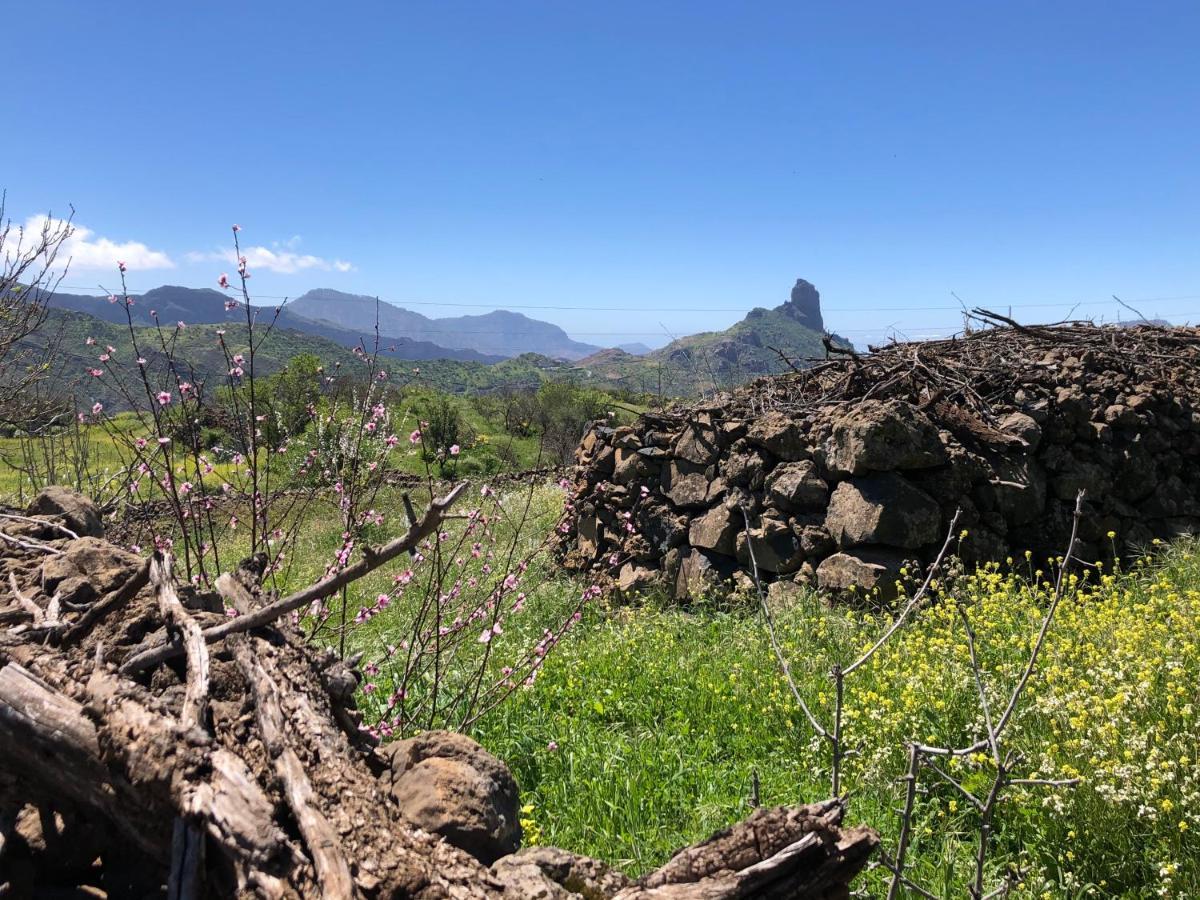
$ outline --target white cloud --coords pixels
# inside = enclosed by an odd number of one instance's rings
[[[96,269],[114,271],[119,261],[124,262],[131,271],[174,268],[175,264],[165,252],[153,250],[143,243],[135,241],[117,242],[105,237],[97,237],[94,231],[78,224],[72,224],[70,233],[58,253],[56,265],[64,265],[69,258],[71,270]],[[59,220],[49,220],[44,214],[29,217],[24,226],[26,240],[31,239],[40,234],[48,221],[53,230],[64,224]]]
[[[354,271],[354,265],[341,259],[330,260],[316,255],[294,252],[301,240],[300,236],[294,236],[285,242],[273,244],[270,248],[261,245],[242,248],[242,255],[246,257],[248,271],[263,270],[281,274],[292,274],[309,270],[345,272]],[[193,263],[215,261],[225,262],[232,267],[237,265],[237,256],[233,249],[208,252],[191,252],[187,254],[188,261]]]

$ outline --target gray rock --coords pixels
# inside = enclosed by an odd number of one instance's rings
[[[68,488],[60,486],[47,486],[35,497],[27,509],[27,514],[33,516],[57,516],[62,518],[64,525],[80,536],[103,537],[104,530],[98,510],[92,500]]]
[[[826,528],[841,549],[867,544],[880,544],[909,549],[933,543],[941,537],[941,512],[937,502],[894,472],[843,481],[834,491],[827,511]]]
[[[887,402],[868,400],[853,407],[835,423],[827,448],[827,464],[831,470],[851,474],[861,474],[866,472],[929,468],[943,464],[947,456],[937,428],[923,412],[910,404],[897,401]]]
[[[505,765],[470,738],[452,732],[432,731],[388,745],[381,752],[389,759],[390,769],[384,776],[390,794],[398,803],[403,813],[414,825],[442,836],[448,841],[488,865],[518,849],[522,834],[519,819],[519,792],[515,780]]]

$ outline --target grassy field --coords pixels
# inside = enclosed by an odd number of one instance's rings
[[[829,796],[829,750],[806,722],[782,680],[755,601],[677,607],[652,599],[631,607],[603,596],[585,604],[582,618],[547,657],[532,681],[473,727],[472,735],[511,765],[522,787],[527,841],[559,845],[642,872],[661,864],[671,852],[747,815],[755,774],[764,804],[808,802]],[[1017,787],[1001,805],[988,870],[993,886],[1013,866],[1026,874],[1016,893],[1026,896],[1200,897],[1200,544],[1183,541],[1116,573],[1093,568],[1072,579],[1008,738],[1025,756],[1022,775],[1047,779],[1081,779],[1075,788]],[[845,739],[855,752],[843,771],[851,822],[871,824],[895,847],[908,740],[959,746],[979,736],[982,720],[959,609],[973,622],[990,706],[1001,707],[1024,665],[1050,594],[1044,574],[1021,560],[956,580],[940,592],[846,683]],[[450,577],[487,589],[513,560],[530,559],[519,588],[526,596],[490,644],[470,640],[442,675],[442,690],[461,688],[481,665],[493,677],[573,612],[588,584],[562,572],[549,554],[537,552],[561,512],[562,494],[555,486],[508,486],[492,511],[492,553],[443,560]],[[832,714],[831,665],[851,660],[874,640],[887,620],[804,594],[776,614],[780,637],[803,695],[826,723]],[[415,604],[429,582],[399,588],[393,577],[404,561],[357,583],[347,597],[346,649],[363,652],[369,680],[360,705],[378,725],[397,686],[386,659],[411,631]],[[963,897],[977,838],[977,814],[947,785],[926,772],[916,810],[910,875],[937,897]],[[307,584],[321,575],[343,540],[335,509],[312,505],[278,587]],[[428,707],[429,682],[411,684],[408,702],[433,713],[416,715],[407,729],[462,723],[461,706]],[[386,489],[376,500],[387,516],[370,540],[383,541],[405,528],[398,489]],[[991,758],[981,753],[951,767],[966,787],[981,792],[990,781]],[[863,879],[868,896],[882,896],[887,879],[877,868]],[[393,602],[357,625],[354,616],[385,592]],[[343,635],[328,624],[315,640],[338,647]],[[478,480],[459,511],[484,504]],[[448,546],[467,527],[461,518],[446,524]],[[419,509],[426,495],[413,491]]]
[[[583,620],[549,656],[536,679],[474,727],[474,736],[511,765],[522,787],[527,840],[567,847],[641,872],[661,864],[671,852],[747,815],[755,772],[764,804],[808,802],[829,796],[829,754],[788,695],[754,602],[675,608],[657,602],[623,607],[603,597],[588,604]],[[1200,728],[1200,545],[1184,542],[1115,574],[1096,571],[1071,580],[1008,738],[1024,755],[1023,776],[1081,780],[1075,788],[1014,787],[1000,807],[988,873],[994,886],[1012,866],[1025,873],[1018,896],[1200,896]],[[852,822],[870,823],[894,847],[908,740],[961,746],[978,736],[982,720],[959,607],[974,625],[990,706],[1001,708],[1026,661],[1051,589],[1028,560],[1016,564],[957,579],[847,682],[846,737],[856,752],[843,773]],[[830,666],[853,658],[874,640],[885,621],[803,594],[776,622],[801,690],[825,722],[833,711]],[[916,810],[911,876],[938,897],[963,897],[977,840],[977,814],[948,786],[926,772]],[[530,600],[493,646],[495,668],[571,610],[587,585],[558,571],[549,557],[540,556],[526,575]],[[371,663],[403,638],[411,610],[400,602],[351,632],[347,642]],[[531,495],[514,489],[504,504],[511,509],[533,497],[529,521],[517,541],[523,552],[535,548],[559,513],[558,491],[543,487]],[[978,793],[990,783],[991,757],[981,754],[951,766],[953,774]],[[362,698],[367,713],[379,716],[392,685],[385,665]],[[334,550],[338,536],[328,527],[313,530],[299,557],[314,560]],[[390,583],[383,575],[360,587],[353,602],[364,603]],[[885,892],[885,872],[876,868],[864,879],[868,897]]]
[[[786,693],[759,617],[748,611],[597,607],[549,660],[537,681],[483,723],[475,736],[512,765],[525,792],[527,825],[533,837],[642,871],[662,863],[671,852],[747,814],[753,773],[759,774],[763,804],[813,801],[829,795],[829,755]],[[1016,788],[1000,810],[990,873],[997,880],[1010,865],[1027,873],[1019,894],[1050,896],[1200,896],[1200,722],[1200,549],[1187,543],[1127,573],[1072,584],[1011,733],[1031,777],[1082,779],[1076,788]],[[871,823],[894,846],[907,740],[959,745],[977,736],[981,718],[956,600],[971,612],[993,707],[1002,705],[1027,656],[1048,595],[1024,577],[995,571],[968,578],[926,610],[847,684],[847,739],[858,748],[846,771],[852,821]],[[780,617],[781,634],[802,690],[828,722],[832,701],[828,667],[861,651],[878,634],[880,622],[806,597]],[[974,852],[977,816],[948,785],[926,777],[928,792],[918,803],[913,877],[937,896],[963,896]],[[982,754],[953,768],[953,773],[978,792],[990,781],[990,758]],[[883,894],[883,871],[871,872],[869,896]]]

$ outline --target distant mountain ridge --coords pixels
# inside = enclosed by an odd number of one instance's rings
[[[178,320],[190,325],[229,323],[245,324],[245,310],[240,302],[232,309],[227,307],[230,297],[216,290],[167,285],[133,296],[134,304],[131,308],[134,324],[153,325],[157,322],[173,327]],[[467,348],[451,348],[409,336],[381,330],[381,355],[408,360],[446,359],[490,363],[518,354],[486,354]],[[280,311],[276,327],[293,330],[328,340],[347,348],[358,346],[362,342],[369,350],[373,348],[374,329],[364,332],[352,327],[344,327],[333,321],[309,319],[287,304]],[[122,324],[127,320],[122,303],[110,302],[107,297],[56,293],[49,298],[49,307],[88,314],[111,323]],[[253,306],[259,322],[269,323],[275,317],[274,306]]]
[[[510,356],[531,352],[554,358],[576,360],[598,351],[600,347],[573,340],[558,326],[506,310],[500,310],[478,315],[433,318],[369,296],[349,294],[329,289],[316,289],[303,294],[288,305],[292,311],[309,319],[331,321],[346,329],[359,330],[365,335],[374,334],[377,310],[380,332],[386,334],[401,334],[453,349],[472,350],[482,353]]]

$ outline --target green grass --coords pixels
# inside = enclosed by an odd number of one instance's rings
[[[606,859],[639,873],[660,864],[677,848],[747,815],[753,773],[759,773],[764,804],[814,801],[829,796],[829,755],[787,695],[758,616],[708,610],[645,609],[592,610],[582,627],[552,656],[538,681],[483,723],[475,736],[514,767],[540,840]],[[1200,665],[1200,556],[1194,544],[1172,550],[1161,564],[1071,589],[1009,737],[1028,757],[1028,772],[1045,778],[1081,777],[1081,785],[1070,789],[1018,788],[1001,808],[989,874],[994,882],[1013,863],[1029,873],[1020,893],[1049,896],[1196,896],[1200,889],[1200,771],[1196,704]],[[906,741],[914,738],[960,745],[973,739],[980,711],[954,604],[947,601],[928,609],[847,683],[846,738],[860,750],[846,771],[851,821],[871,824],[894,847]],[[993,573],[965,581],[954,597],[968,604],[978,635],[993,707],[1000,706],[1023,664],[1047,595],[1016,576]],[[779,625],[802,691],[827,722],[831,711],[830,664],[854,658],[878,632],[880,622],[809,598],[781,615]],[[937,896],[960,897],[970,872],[977,822],[952,790],[929,775],[922,781],[931,791],[918,805],[913,875]],[[954,773],[978,791],[990,781],[987,758],[964,762]],[[871,897],[885,890],[878,869],[867,880]]]

